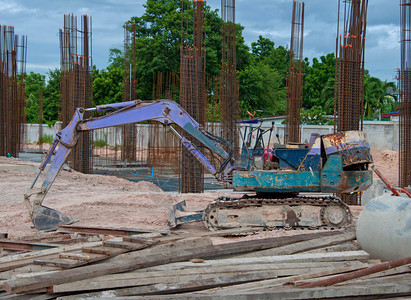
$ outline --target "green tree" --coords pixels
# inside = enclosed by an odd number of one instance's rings
[[[259,60],[263,59],[272,53],[275,49],[274,44],[275,46],[275,43],[269,39],[264,37],[260,35],[257,41],[251,43],[251,50],[252,52],[258,59]]]
[[[317,58],[313,58],[312,66],[306,66],[303,81],[304,81],[303,92],[303,107],[308,109],[314,106],[318,106],[325,107],[327,100],[323,98],[322,94],[324,89],[327,85],[331,83],[330,78],[334,78],[335,70],[335,58],[334,53],[330,53],[325,56],[320,56],[320,62]],[[330,87],[327,87],[328,91],[327,90],[328,95],[330,91]]]
[[[394,82],[381,81],[380,79],[370,76],[368,72],[365,72],[364,77],[364,119],[376,119],[379,113],[389,112],[395,109],[396,100],[393,94],[393,92],[397,88]],[[391,93],[390,94],[389,90],[393,91]]]
[[[26,87],[26,104],[25,111],[27,118],[28,123],[39,123],[39,91],[44,89],[46,84],[45,81],[45,76],[38,73],[31,72],[26,75],[25,79]]]
[[[327,120],[324,116],[325,112],[321,106],[315,106],[310,109],[303,109],[301,115],[302,124],[322,125],[327,124]]]
[[[93,105],[98,105],[111,103],[122,102],[123,82],[123,70],[115,64],[111,64],[105,69],[99,70],[94,67],[93,70]]]
[[[61,99],[60,89],[61,73],[60,69],[57,68],[53,70],[49,70],[47,74],[48,78],[46,86],[43,93],[43,112],[44,117],[43,118],[44,122],[50,125],[54,125],[55,122],[58,121]]]
[[[247,117],[247,111],[253,112],[258,111],[262,112],[259,116],[266,116],[282,114],[284,113],[285,105],[285,87],[281,87],[281,77],[278,71],[272,68],[260,61],[259,63],[250,65],[239,73],[239,90],[240,96],[239,100],[242,119],[243,118]]]
[[[136,74],[138,81],[138,97],[142,99],[151,99],[152,95],[152,74],[155,72],[165,72],[169,71],[179,73],[180,69],[181,17],[182,19],[181,10],[182,1],[162,0],[147,0],[144,5],[145,11],[141,16],[131,17],[130,22],[136,23]],[[207,21],[206,32],[206,72],[210,74],[218,74],[221,68],[221,27],[222,21],[218,14],[218,10],[212,10],[208,5],[205,12]],[[243,26],[236,24],[237,69],[240,70],[247,66],[250,60],[249,48],[245,44],[242,35]],[[190,1],[188,5],[193,5]]]

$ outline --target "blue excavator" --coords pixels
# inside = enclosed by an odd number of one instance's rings
[[[82,132],[119,125],[149,121],[155,121],[169,127],[179,138],[183,146],[226,188],[246,193],[240,198],[221,197],[212,202],[199,214],[207,228],[214,230],[241,227],[252,227],[296,229],[332,229],[345,227],[351,223],[352,216],[349,207],[333,194],[364,192],[372,183],[372,170],[367,169],[372,160],[366,136],[362,131],[350,131],[324,135],[312,135],[309,145],[286,145],[276,144],[270,149],[261,146],[262,136],[267,131],[260,131],[254,146],[243,138],[244,143],[238,161],[235,160],[233,146],[226,140],[207,131],[180,106],[172,100],[146,101],[136,100],[132,101],[103,105],[92,108],[77,108],[71,121],[64,129],[58,132],[44,159],[34,180],[24,197],[24,202],[34,225],[38,230],[49,231],[57,229],[57,224],[70,224],[76,221],[73,217],[42,205],[44,199]],[[41,186],[35,187],[37,180],[50,161],[51,165]],[[106,112],[102,117],[85,117],[93,111]],[[183,132],[197,140],[196,144],[180,133]],[[208,149],[206,154],[204,148]]]

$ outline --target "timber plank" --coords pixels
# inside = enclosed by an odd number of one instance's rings
[[[204,289],[212,287],[229,285],[246,282],[261,280],[271,276],[260,272],[261,273],[245,274],[222,276],[215,276],[207,278],[193,278],[187,281],[179,281],[178,278],[174,278],[174,282],[168,283],[157,284],[137,286],[135,287],[112,290],[107,290],[103,292],[94,293],[90,293],[83,295],[76,295],[80,297],[103,297],[103,295],[107,297],[129,296],[138,295],[161,294],[175,293],[187,291],[192,291]]]
[[[74,268],[88,263],[87,261],[83,261],[68,259],[35,259],[33,264],[40,265],[51,266],[55,267],[66,268],[66,269],[70,268]]]
[[[145,285],[163,284],[180,283],[194,279],[194,278],[199,280],[208,278],[251,274],[265,274],[264,279],[268,279],[283,276],[288,276],[313,272],[324,272],[334,270],[333,266],[323,267],[300,268],[286,269],[276,269],[274,265],[261,265],[257,268],[243,266],[242,269],[233,267],[231,268],[213,268],[204,270],[204,268],[200,269],[184,270],[179,271],[177,277],[175,272],[169,271],[134,272],[109,275],[90,279],[53,286],[53,292],[57,293],[64,292],[73,292],[93,290],[103,290],[115,288],[120,288]]]
[[[144,267],[162,264],[177,261],[186,260],[198,256],[198,253],[208,252],[212,246],[211,239],[201,238],[167,244],[156,246],[152,249],[140,250],[141,256],[136,255],[130,256],[133,252],[120,255],[116,258],[122,258],[112,262],[104,262],[99,264],[79,267],[74,269],[63,270],[50,275],[46,274],[32,277],[6,281],[3,286],[8,293],[25,293],[35,289],[44,288],[55,285],[110,274],[124,272]],[[156,247],[161,249],[160,254],[147,255],[147,250],[154,250]]]
[[[274,288],[275,289],[280,288],[284,285],[289,286],[294,286],[296,282],[303,280],[317,279],[331,276],[332,275],[339,274],[360,269],[364,268],[364,264],[359,266],[355,265],[353,266],[348,266],[340,267],[338,266],[327,271],[308,273],[308,272],[304,274],[269,280],[261,281],[258,285],[245,283],[246,284],[241,284],[231,287],[224,287],[217,290],[212,289],[198,293],[211,294],[217,293],[221,294],[236,292],[257,291],[266,290],[270,288]]]
[[[239,255],[239,257],[255,257],[277,255],[287,255],[306,251],[314,249],[333,245],[352,240],[356,238],[355,232],[348,232],[350,233],[339,234],[331,236],[322,237],[314,239],[303,241],[291,244],[265,250],[253,252],[247,254]]]
[[[118,236],[127,236],[139,234],[154,233],[158,233],[162,235],[170,235],[170,231],[164,230],[151,230],[134,228],[114,227],[104,227],[88,226],[66,225],[58,225],[58,232],[69,233],[77,233],[96,234],[100,234]]]
[[[155,243],[140,243],[138,244],[134,242],[118,241],[112,241],[108,240],[103,243],[103,246],[108,247],[124,249],[130,251],[134,251],[146,248],[150,246]]]
[[[82,253],[60,253],[59,256],[60,259],[69,259],[83,261],[89,261],[91,260],[91,256],[90,255],[86,255]]]
[[[104,275],[130,271],[140,268],[187,260],[194,258],[201,258],[214,257],[220,253],[225,254],[241,253],[247,251],[260,247],[264,248],[278,243],[273,239],[269,239],[264,243],[256,241],[249,241],[243,242],[247,245],[241,248],[241,242],[233,243],[229,246],[223,245],[212,245],[210,238],[199,238],[195,239],[187,239],[168,244],[158,245],[151,248],[119,255],[104,262],[99,264],[80,267],[74,269],[64,270],[51,275],[41,275],[30,278],[25,278],[13,280],[9,280],[4,283],[5,290],[11,293],[23,293],[35,289],[48,287],[54,285],[91,278]],[[356,253],[350,253],[342,255],[341,253],[311,254],[311,261],[337,261],[370,257],[365,251],[353,251]],[[305,262],[310,258],[298,253],[298,257],[282,256],[277,256],[273,262],[285,262],[290,261],[299,262]],[[298,241],[304,237],[285,237],[294,241]],[[262,258],[254,258],[258,260]]]
[[[0,273],[5,271],[14,269],[28,265],[33,264],[33,259],[42,257],[43,258],[55,258],[59,253],[67,251],[71,251],[80,250],[84,246],[101,246],[102,242],[101,241],[97,242],[83,243],[80,244],[65,246],[44,250],[36,251],[22,254],[8,255],[10,256],[0,258]]]
[[[106,247],[102,246],[104,247],[84,247],[83,246],[82,251],[86,253],[101,254],[109,256],[117,255],[129,251],[126,249],[116,248],[110,247]]]

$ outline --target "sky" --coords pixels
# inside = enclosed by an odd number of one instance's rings
[[[80,28],[80,16],[86,14],[92,17],[92,47],[93,64],[100,68],[106,68],[108,61],[110,48],[122,48],[124,33],[122,25],[133,16],[140,16],[144,13],[143,0],[0,0],[0,24],[14,26],[16,34],[28,36],[27,72],[37,72],[43,74],[59,66],[60,57],[58,33],[59,29],[63,27],[63,15],[71,13],[78,16],[78,27]],[[399,0],[369,0],[365,52],[365,68],[369,70],[371,75],[382,80],[394,81],[395,71],[400,65],[399,22]],[[276,46],[286,46],[290,45],[292,7],[292,0],[236,0],[236,21],[245,27],[243,34],[246,42],[249,46],[261,35],[274,41]],[[304,44],[303,56],[311,59],[335,51],[335,41],[337,33],[338,0],[305,0]],[[208,0],[207,4],[213,9],[220,9],[221,0]]]

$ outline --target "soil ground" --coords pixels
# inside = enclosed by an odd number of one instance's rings
[[[149,229],[168,229],[167,223],[170,206],[179,200],[186,200],[188,208],[192,210],[200,210],[205,208],[209,202],[222,195],[234,195],[225,191],[199,194],[181,194],[165,192],[153,183],[142,181],[136,183],[118,177],[101,175],[88,175],[73,171],[62,171],[58,176],[43,203],[44,205],[70,215],[80,220],[77,225],[86,226],[123,227]],[[46,235],[34,229],[23,202],[23,197],[35,176],[35,172],[26,172],[0,169],[0,232],[8,233],[10,238],[21,238],[25,236]],[[371,150],[375,164],[389,181],[394,184],[398,184],[398,152],[386,150],[382,151]],[[189,232],[195,232],[208,231],[202,223],[191,223],[180,226],[175,230]],[[0,165],[34,165],[36,164],[12,158],[0,157]],[[253,238],[261,238],[279,235],[291,235],[302,231],[290,231],[279,230],[271,232],[265,232]],[[361,207],[351,207],[355,220],[361,211]],[[38,184],[43,181],[44,177],[39,177]]]

